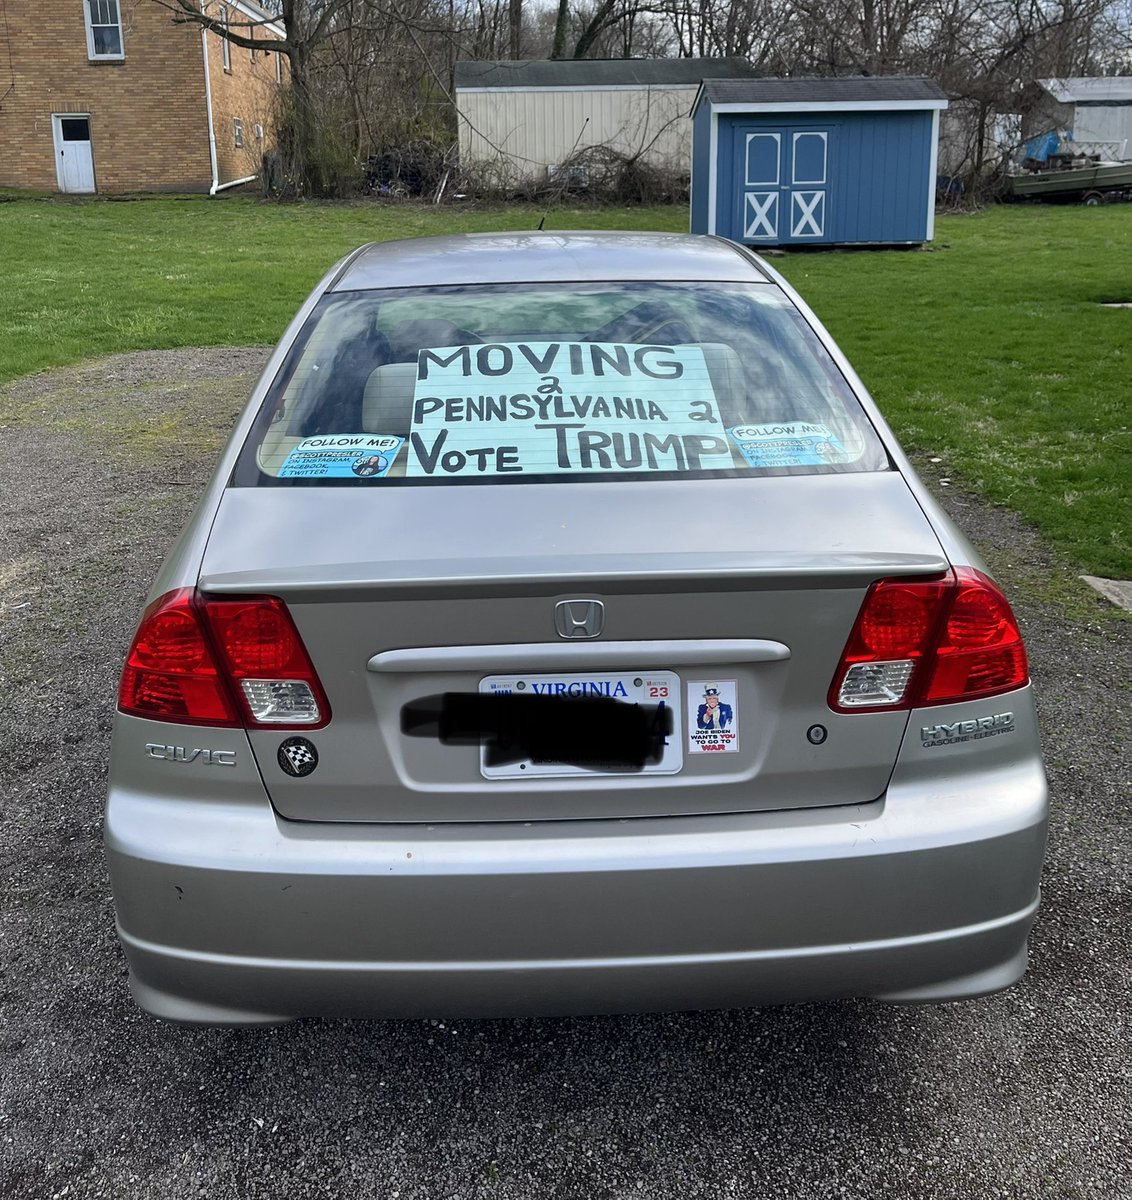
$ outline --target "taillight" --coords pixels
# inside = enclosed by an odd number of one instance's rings
[[[887,710],[948,703],[998,694],[1021,687],[1028,681],[1028,665],[1018,625],[1004,595],[988,577],[972,568],[961,568],[942,580],[883,580],[870,587],[844,651],[829,693],[830,708],[842,712]]]
[[[144,613],[128,655],[119,690],[119,709],[125,713],[157,720],[233,727],[318,728],[330,721],[329,705],[286,606],[274,597],[257,596],[214,599],[199,598],[191,589],[179,589],[156,600]]]
[[[227,684],[220,671],[194,603],[192,589],[178,589],[159,598],[145,610],[127,656],[120,683],[118,707],[123,713],[152,719],[193,724],[238,727],[241,723]]]
[[[1028,662],[1018,625],[1006,598],[987,577],[978,572],[961,570],[958,574],[956,593],[938,638],[931,675],[925,678],[922,704],[938,704],[995,694],[1020,687],[1028,681]]]
[[[277,598],[266,596],[203,599],[202,604],[224,664],[250,724],[257,726],[314,728],[324,726],[329,719],[329,707],[313,667],[286,606]]]

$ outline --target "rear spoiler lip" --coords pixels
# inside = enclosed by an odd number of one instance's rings
[[[487,593],[502,590],[524,594],[560,594],[566,591],[596,592],[623,591],[645,583],[653,590],[679,590],[702,582],[727,590],[741,590],[752,585],[777,590],[823,586],[866,586],[879,578],[940,575],[951,569],[943,555],[900,553],[791,554],[787,553],[698,553],[676,554],[605,555],[528,559],[520,571],[514,559],[494,558],[325,564],[301,568],[273,567],[201,575],[197,586],[204,593],[224,594],[248,592],[291,595],[309,602],[332,601],[367,593],[447,593],[460,589]]]

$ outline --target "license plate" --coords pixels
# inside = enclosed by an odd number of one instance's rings
[[[481,773],[488,779],[609,775],[673,774],[681,770],[683,747],[679,677],[673,672],[647,672],[490,676],[479,681],[480,696],[500,696],[511,709],[506,720],[514,722],[513,736],[500,739],[502,745],[481,745]],[[647,741],[647,753],[638,761],[642,734]]]

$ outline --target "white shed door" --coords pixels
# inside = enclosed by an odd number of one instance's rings
[[[94,167],[89,115],[54,115],[53,127],[59,190],[66,193],[95,193]]]

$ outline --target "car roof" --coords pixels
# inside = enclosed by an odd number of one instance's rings
[[[724,239],[683,234],[603,231],[479,233],[365,244],[346,264],[328,290],[340,291],[479,283],[483,284],[552,281],[672,281],[679,280],[772,283],[771,279],[754,260]]]

